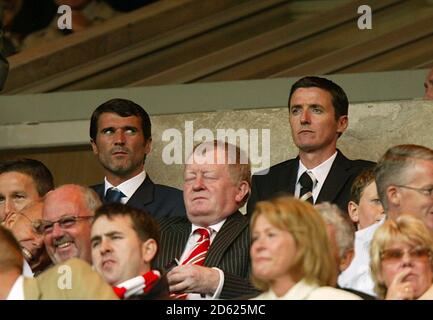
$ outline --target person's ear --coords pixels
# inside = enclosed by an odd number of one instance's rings
[[[98,148],[94,140],[92,139],[90,139],[90,141],[93,153],[96,155],[98,154]]]
[[[348,206],[348,212],[351,219],[354,223],[358,223],[359,221],[359,215],[358,208],[358,204],[357,204],[353,201],[349,201]]]
[[[399,191],[398,187],[390,185],[386,190],[386,195],[388,203],[393,205],[394,206],[399,206],[401,202],[402,198],[401,192]]]
[[[348,117],[347,115],[343,115],[342,117],[341,115],[337,122],[337,133],[339,133],[341,134],[347,129],[348,125]]]
[[[152,149],[152,139],[150,136],[147,140],[146,138],[144,144],[145,149],[145,153],[146,155],[150,153]]]
[[[7,229],[11,229],[18,219],[18,214],[15,212],[11,212],[6,218],[3,223],[3,226],[7,228]]]
[[[339,268],[340,272],[342,272],[348,268],[352,261],[355,253],[353,247],[352,249],[346,250],[346,251],[343,256],[340,260]]]
[[[151,238],[149,238],[149,239],[142,243],[141,247],[142,255],[143,260],[145,263],[150,265],[155,256],[157,252],[158,248],[157,244],[155,240]]]
[[[250,193],[250,186],[247,181],[241,181],[238,186],[238,191],[235,197],[235,201],[238,202],[242,202],[247,194]]]

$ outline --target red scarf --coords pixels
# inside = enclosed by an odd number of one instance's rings
[[[113,286],[113,290],[120,299],[130,298],[131,296],[149,292],[161,276],[158,270],[152,270],[144,274],[127,280],[116,286]]]

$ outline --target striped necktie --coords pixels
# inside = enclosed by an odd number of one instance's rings
[[[193,264],[202,266],[206,258],[206,255],[209,249],[210,243],[210,233],[209,229],[203,228],[199,228],[194,231],[195,234],[199,234],[200,236],[195,245],[191,251],[189,255],[180,265],[188,265]],[[186,299],[188,293],[180,293],[176,294],[171,294],[171,297],[175,299]]]

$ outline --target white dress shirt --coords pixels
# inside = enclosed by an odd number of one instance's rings
[[[361,300],[361,298],[349,292],[331,287],[325,286],[321,287],[316,284],[311,284],[302,279],[291,288],[283,295],[279,297],[270,289],[256,297],[250,300]]]
[[[358,231],[355,234],[355,255],[349,267],[340,274],[338,278],[338,285],[342,288],[348,288],[357,290],[373,296],[377,296],[374,290],[374,282],[371,275],[370,262],[370,245],[375,231],[385,222],[385,216],[382,220],[368,227]]]
[[[115,188],[121,191],[125,196],[126,197],[122,197],[121,202],[122,204],[126,204],[132,196],[144,181],[146,177],[146,173],[144,169],[141,173],[128,180],[123,182],[117,186],[115,187],[108,181],[106,177],[104,179],[104,184],[105,188],[104,195],[104,197],[107,191],[107,190],[111,188]]]
[[[25,300],[24,295],[24,276],[22,275],[20,275],[15,282],[6,298],[6,300]]]
[[[314,168],[310,169],[307,169],[300,159],[299,164],[297,178],[297,182],[295,188],[295,197],[299,198],[301,187],[299,180],[302,174],[306,171],[313,175],[316,181],[313,181],[313,189],[312,191],[313,201],[314,204],[320,193],[321,189],[335,159],[337,155],[336,151],[332,156]]]
[[[34,274],[30,266],[26,260],[24,258],[23,269],[22,275],[26,277],[29,277],[33,278],[34,276]]]
[[[200,237],[199,233],[195,233],[195,229],[196,230],[203,227],[192,224],[192,229],[188,240],[180,259],[180,265],[186,259],[187,259],[190,253],[196,244]],[[209,299],[218,299],[223,287],[224,283],[224,275],[223,271],[218,268],[213,268],[219,272],[220,276],[218,287],[213,295],[209,295],[203,296],[199,294],[189,293],[187,297],[188,300]],[[210,245],[211,245],[217,234],[220,230],[226,220],[226,219],[216,224],[212,225],[207,228],[211,230],[210,239]]]

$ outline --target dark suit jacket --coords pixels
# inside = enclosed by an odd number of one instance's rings
[[[127,204],[135,208],[147,211],[155,218],[158,219],[174,216],[185,216],[186,214],[183,198],[183,195],[182,191],[172,187],[162,185],[154,184],[147,174],[146,178],[136,191],[128,201]],[[98,193],[101,200],[104,200],[104,183],[96,185],[90,187]]]
[[[333,163],[316,201],[318,203],[327,201],[337,204],[343,212],[347,212],[347,206],[350,196],[350,189],[355,178],[365,169],[374,166],[374,162],[362,160],[349,160],[337,149],[337,155]],[[247,206],[248,215],[251,216],[257,201],[266,200],[271,198],[281,193],[294,195],[299,164],[299,157],[278,164],[271,167],[266,175],[254,175],[252,179],[252,191]]]
[[[250,258],[249,253],[250,241],[249,220],[238,211],[227,218],[227,219],[213,241],[210,247],[203,266],[212,267],[216,267],[220,269],[224,272],[224,283],[220,297],[222,299],[229,299],[238,297],[253,292],[257,292],[251,284],[249,280],[250,274]],[[161,231],[160,250],[154,262],[154,268],[161,270],[165,270],[170,263],[175,258],[179,259],[182,254],[188,240],[192,227],[191,222],[186,218],[177,217],[161,220],[160,223]]]

